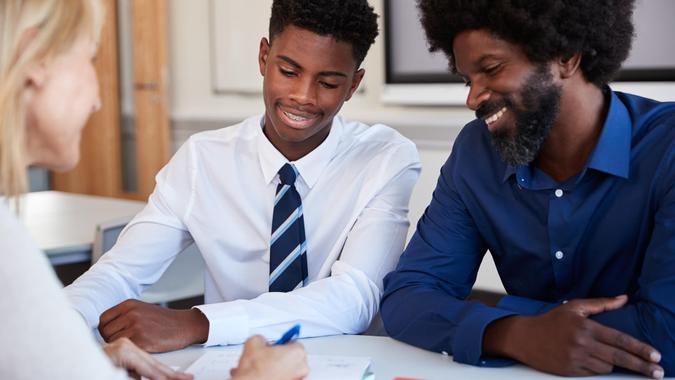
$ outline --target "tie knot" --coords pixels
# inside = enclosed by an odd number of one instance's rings
[[[294,166],[290,164],[286,163],[278,172],[281,183],[285,185],[294,185],[295,181],[297,177],[297,172]]]

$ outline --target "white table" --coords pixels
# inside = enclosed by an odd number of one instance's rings
[[[145,202],[104,197],[66,193],[55,191],[44,191],[24,194],[21,198],[19,219],[25,224],[40,248],[46,253],[52,265],[57,265],[91,261],[91,251],[96,227],[99,223],[124,217],[135,215],[145,206]]]
[[[92,259],[92,246],[95,235],[96,226],[104,222],[121,219],[130,219],[145,207],[146,202],[105,197],[76,194],[54,191],[28,193],[22,196],[20,207],[20,219],[25,224],[40,248],[45,252],[52,265],[58,265],[80,263],[90,263]],[[145,291],[141,299],[146,302],[164,304],[169,301],[195,297],[203,294],[203,260],[197,249],[192,246],[190,251],[179,255],[159,280]]]
[[[387,337],[357,335],[353,336],[342,335],[336,336],[306,339],[300,340],[309,354],[337,355],[346,356],[366,356],[372,359],[371,369],[375,374],[376,380],[388,380],[398,377],[409,377],[421,379],[458,379],[485,380],[506,379],[540,379],[545,378],[560,379],[560,377],[545,374],[521,365],[516,365],[504,368],[484,368],[465,365],[454,362],[451,357],[427,351],[399,342]],[[173,352],[153,355],[159,360],[168,365],[177,366],[184,370],[207,350],[224,350],[241,349],[237,346],[204,348],[200,346],[192,346],[185,349]],[[610,376],[598,376],[591,379],[645,379],[642,377],[620,374],[614,374]]]

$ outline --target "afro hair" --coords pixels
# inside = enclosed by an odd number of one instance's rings
[[[560,57],[569,57],[576,53],[581,53],[581,69],[586,79],[598,86],[608,83],[617,72],[630,51],[634,31],[632,20],[635,0],[426,0],[418,0],[421,22],[426,34],[431,51],[443,50],[454,67],[453,46],[454,38],[463,31],[484,29],[489,31],[499,38],[519,46],[533,63],[545,63]]]

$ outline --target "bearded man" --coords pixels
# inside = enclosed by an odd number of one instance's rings
[[[626,369],[656,378],[675,374],[675,105],[614,91],[607,85],[631,51],[633,0],[509,0],[419,0],[421,19],[432,51],[442,50],[454,71],[464,78],[470,90],[466,103],[478,118],[466,125],[456,140],[451,156],[442,168],[435,193],[395,271],[386,276],[381,311],[386,330],[394,338],[433,351],[450,353],[456,361],[481,366],[500,366],[517,361],[551,374],[584,376]],[[490,250],[507,294],[494,305],[467,300],[484,254]]]

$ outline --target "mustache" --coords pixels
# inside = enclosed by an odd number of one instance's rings
[[[512,103],[509,98],[505,98],[497,101],[487,102],[483,103],[475,112],[476,119],[484,119],[489,116],[495,113],[505,107],[512,108]]]

